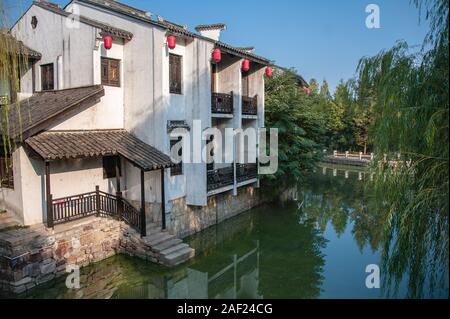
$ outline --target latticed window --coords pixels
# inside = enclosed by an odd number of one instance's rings
[[[178,55],[170,54],[169,57],[169,79],[170,93],[175,94],[182,94],[182,57]]]
[[[120,87],[120,60],[102,57],[101,60],[101,80],[103,85],[110,86]]]
[[[2,156],[1,158],[0,156],[0,169],[1,187],[4,188],[9,188],[13,189],[14,187],[13,165],[12,157],[6,157]]]

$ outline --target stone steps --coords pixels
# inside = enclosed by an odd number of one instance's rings
[[[150,236],[156,234],[160,232],[162,232],[161,228],[162,227],[154,223],[148,223],[146,228],[147,236]]]
[[[183,249],[190,246],[189,245],[185,243],[181,243],[179,244],[165,249],[160,252],[161,255],[164,256],[170,255],[170,254],[182,249]]]
[[[184,263],[195,256],[195,250],[181,240],[170,234],[166,231],[162,231],[160,226],[150,222],[147,226],[147,236],[143,238],[144,242],[153,253],[158,261],[164,265],[171,267]]]
[[[172,267],[179,265],[194,257],[195,255],[195,250],[190,247],[186,247],[169,254],[161,257],[161,261],[165,264]]]
[[[158,253],[159,253],[165,250],[166,249],[170,248],[182,243],[182,240],[175,238],[173,238],[153,247],[152,246],[152,250]]]

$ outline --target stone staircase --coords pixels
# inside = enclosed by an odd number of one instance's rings
[[[195,250],[181,240],[170,234],[166,231],[162,231],[160,226],[154,223],[147,223],[147,236],[142,239],[155,255],[159,262],[167,266],[172,267],[182,264],[195,256]]]
[[[0,231],[8,229],[20,225],[16,218],[13,214],[6,212],[0,212]]]

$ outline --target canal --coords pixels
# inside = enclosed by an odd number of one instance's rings
[[[408,274],[383,274],[382,258],[383,236],[386,220],[386,209],[369,196],[366,189],[371,177],[365,172],[357,169],[343,169],[335,166],[318,170],[305,181],[290,191],[286,201],[258,208],[209,229],[188,239],[189,243],[196,249],[197,255],[192,261],[175,269],[168,269],[133,258],[122,256],[117,256],[81,270],[80,290],[68,290],[65,285],[65,278],[58,279],[19,297],[26,298],[227,298],[403,298],[413,295],[409,290],[416,287]],[[448,298],[448,271],[443,284],[423,289],[422,297]],[[381,268],[380,288],[369,289],[366,285],[366,268],[370,264]],[[401,278],[394,283],[384,279],[392,277]]]

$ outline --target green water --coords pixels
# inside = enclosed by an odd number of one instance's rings
[[[384,286],[382,279],[380,289],[367,289],[366,284],[366,266],[372,264],[381,265],[382,232],[386,218],[382,205],[373,202],[363,191],[365,184],[370,182],[370,176],[358,170],[348,172],[347,177],[344,171],[328,169],[314,174],[307,181],[290,192],[291,201],[258,208],[202,232],[188,239],[189,243],[196,249],[197,255],[192,261],[175,269],[169,269],[126,256],[118,256],[81,270],[81,290],[68,290],[63,278],[40,287],[21,297],[26,298],[229,298],[366,298],[405,297],[410,294],[411,280],[406,273],[393,294],[391,287]],[[448,277],[443,286],[424,292],[424,297],[448,297]]]

